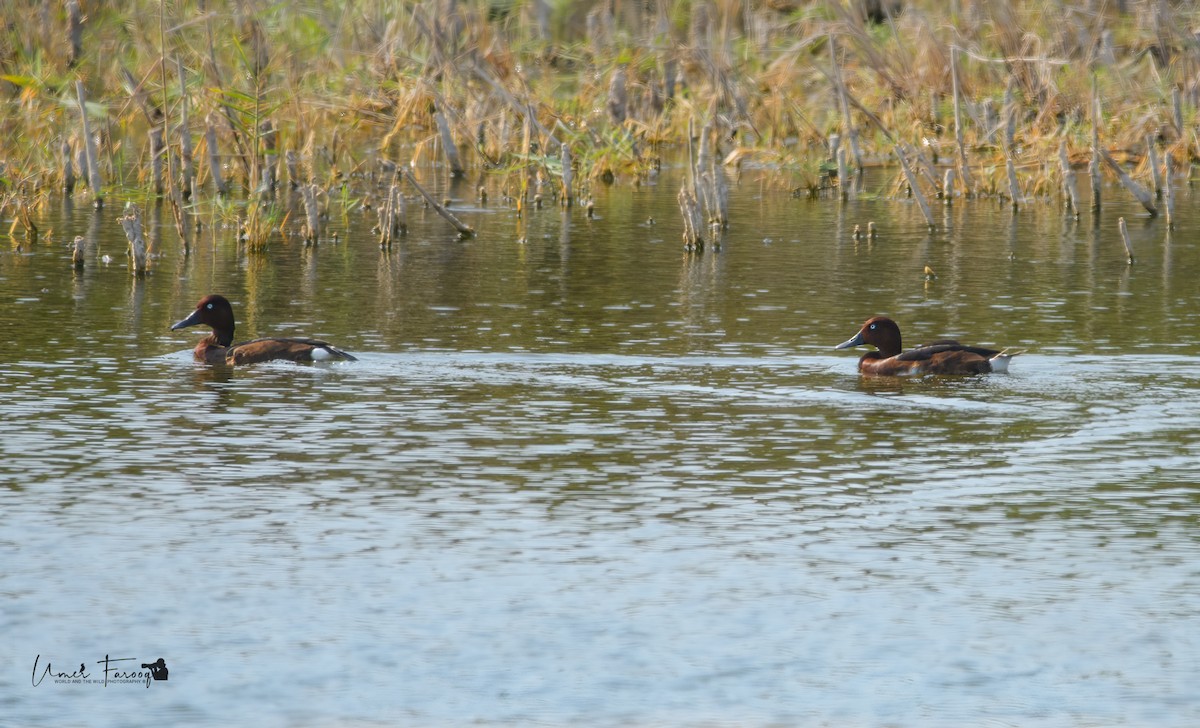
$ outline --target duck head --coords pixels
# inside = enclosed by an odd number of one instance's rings
[[[876,346],[882,358],[888,358],[900,354],[902,350],[902,342],[900,330],[897,324],[889,318],[881,316],[876,316],[866,321],[856,335],[850,339],[836,346],[835,349],[844,349],[866,344]]]
[[[220,346],[229,346],[233,340],[235,325],[232,308],[228,300],[219,295],[208,295],[200,301],[189,316],[171,326],[169,330],[176,330],[201,324],[210,326],[213,330],[213,335]]]

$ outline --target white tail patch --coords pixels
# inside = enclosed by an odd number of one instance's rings
[[[314,361],[327,361],[340,358],[327,349],[322,347],[314,347],[311,353],[312,359]]]
[[[1022,353],[1022,350],[1005,349],[989,360],[993,372],[1002,373],[1007,373],[1009,364],[1012,358]]]

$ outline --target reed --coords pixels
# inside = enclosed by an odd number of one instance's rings
[[[129,245],[128,254],[131,272],[134,276],[141,277],[146,276],[148,259],[146,242],[144,238],[143,227],[140,210],[136,205],[131,203],[126,206],[125,214],[117,219],[123,229]]]
[[[906,0],[898,12],[868,17],[851,2],[802,3],[755,0],[740,2],[497,3],[492,0],[413,0],[400,12],[384,0],[363,0],[344,7],[252,2],[229,4],[140,0],[114,5],[66,0],[45,42],[14,42],[20,24],[10,26],[0,90],[10,92],[0,156],[12,157],[17,138],[32,141],[24,176],[56,179],[72,195],[72,179],[84,179],[98,205],[107,194],[162,190],[174,206],[190,203],[204,173],[219,195],[271,196],[282,154],[291,186],[343,184],[359,149],[396,157],[400,147],[442,149],[451,175],[519,174],[518,214],[526,214],[536,176],[557,189],[541,193],[565,205],[586,197],[588,184],[640,180],[666,145],[683,148],[692,118],[721,119],[720,134],[738,132],[726,160],[764,159],[779,167],[778,184],[832,197],[834,171],[842,199],[856,189],[868,164],[900,164],[913,195],[932,189],[948,199],[1004,190],[1013,201],[1049,189],[1077,212],[1060,158],[1081,160],[1092,150],[1092,205],[1098,211],[1104,177],[1125,181],[1101,151],[1134,150],[1128,161],[1159,170],[1154,153],[1171,154],[1181,165],[1200,156],[1194,123],[1197,94],[1193,82],[1200,51],[1185,30],[1200,23],[1200,7],[1190,4],[1113,3],[1084,7],[1042,0],[966,4],[951,13],[938,0]],[[143,149],[150,139],[149,166],[132,171],[121,150]],[[41,12],[43,0],[9,0],[12,18]],[[75,86],[81,120],[62,112],[63,90]],[[1064,185],[1048,185],[1045,171],[1059,155]],[[193,170],[192,134],[202,141],[208,162]],[[716,153],[701,174],[710,186],[721,182]],[[711,189],[691,187],[702,212]],[[1150,193],[1167,195],[1171,180],[1164,177]]]

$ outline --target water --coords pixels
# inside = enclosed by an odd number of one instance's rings
[[[732,228],[720,252],[681,253],[674,182],[597,190],[597,220],[545,209],[520,228],[501,204],[461,212],[483,234],[461,242],[433,214],[416,214],[410,235],[388,256],[377,251],[364,216],[332,217],[340,243],[274,245],[266,256],[246,256],[219,230],[183,260],[165,232],[153,275],[139,282],[126,273],[115,212],[51,206],[44,214],[56,240],[0,252],[0,323],[9,343],[0,378],[0,555],[0,725],[223,725],[245,721],[267,726],[475,725],[1188,726],[1200,721],[1200,571],[1195,560],[1200,499],[1200,387],[1196,200],[1185,196],[1174,236],[1116,199],[1099,220],[1069,221],[1049,204],[1013,215],[989,202],[959,203],[930,235],[910,204],[892,201],[802,203],[747,176],[735,193]],[[948,336],[1026,349],[1007,374],[967,379],[860,380],[853,353],[831,349],[880,312],[900,320],[908,344]],[[216,370],[191,362],[192,333],[166,330],[209,291],[233,299],[242,337],[280,333],[324,336],[360,356],[359,363]],[[104,655],[133,670],[163,657],[170,680],[102,683]],[[64,242],[92,225],[88,266],[73,276]],[[1115,233],[1118,214],[1130,219],[1137,262],[1129,267]],[[37,678],[33,662],[67,673],[84,666],[91,682]],[[880,239],[853,241],[851,228],[877,222]]]

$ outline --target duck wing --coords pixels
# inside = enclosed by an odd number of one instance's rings
[[[240,343],[229,347],[226,353],[226,360],[236,365],[250,364],[276,360],[303,362],[326,360],[358,361],[355,357],[321,340],[305,338],[289,338],[267,337]]]
[[[936,356],[951,353],[960,353],[974,355],[988,360],[1002,352],[982,347],[965,345],[953,340],[939,340],[910,350],[897,355],[897,359],[903,361],[923,361],[932,359]]]

